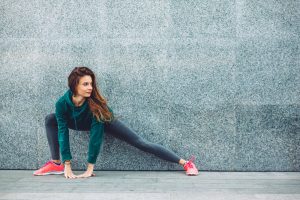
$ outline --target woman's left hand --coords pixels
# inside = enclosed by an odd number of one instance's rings
[[[93,172],[94,166],[94,165],[89,163],[87,169],[84,173],[77,176],[75,177],[80,178],[86,178],[96,176]]]
[[[86,178],[90,177],[95,176],[95,174],[88,171],[86,171],[86,172],[75,177],[80,178]]]

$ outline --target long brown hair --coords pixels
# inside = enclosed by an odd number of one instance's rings
[[[75,93],[77,93],[76,88],[79,83],[80,78],[86,75],[91,76],[92,80],[92,87],[93,87],[92,91],[91,96],[87,99],[89,107],[94,117],[99,121],[101,120],[105,122],[112,121],[114,117],[113,116],[113,115],[108,108],[107,104],[107,100],[101,95],[97,87],[96,80],[94,73],[89,68],[85,67],[75,67],[70,74],[68,78],[68,85],[70,89],[73,93],[74,95],[78,95]]]

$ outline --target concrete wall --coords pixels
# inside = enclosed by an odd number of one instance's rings
[[[75,66],[82,65],[90,67],[97,75],[98,84],[117,115],[122,115],[122,121],[147,140],[164,145],[186,159],[193,154],[197,157],[196,164],[202,170],[249,171],[300,171],[300,165],[300,25],[300,1],[284,0],[275,1],[229,0],[206,0],[202,1],[182,0],[152,0],[138,1],[130,0],[46,1],[36,0],[24,1],[2,0],[0,4],[0,74],[0,148],[0,169],[37,169],[50,158],[43,120],[47,114],[54,112],[54,103],[67,89],[67,76]],[[96,169],[107,170],[175,170],[182,168],[178,165],[156,158],[106,134],[103,150],[97,162]],[[70,131],[70,137],[75,169],[84,169],[87,156],[88,132],[80,132]]]

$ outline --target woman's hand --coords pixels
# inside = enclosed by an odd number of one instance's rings
[[[64,174],[65,178],[68,178],[66,179],[71,178],[76,178],[76,177],[73,173],[71,168],[71,164],[65,164],[64,170]]]
[[[94,172],[93,174],[94,164],[92,164],[88,163],[88,165],[87,169],[84,173],[77,176],[75,177],[82,178],[86,178],[90,177],[95,176]]]

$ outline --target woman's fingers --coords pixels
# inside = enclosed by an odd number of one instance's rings
[[[71,174],[69,177],[73,179],[74,178],[75,178],[74,174]]]
[[[78,177],[73,174],[65,174],[65,178],[69,179],[68,178],[74,179],[72,178],[76,178]]]
[[[80,178],[84,175],[82,174],[81,174],[76,177]]]
[[[77,176],[79,178],[86,178],[86,174],[84,173]]]
[[[82,174],[77,176],[79,178],[86,178],[94,176],[97,176],[93,173],[91,174],[85,173]]]

